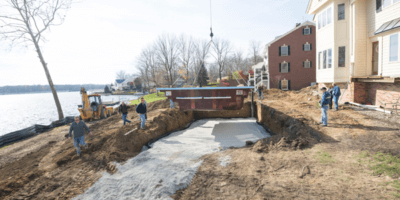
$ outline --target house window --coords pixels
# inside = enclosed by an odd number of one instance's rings
[[[344,20],[345,18],[345,4],[339,4],[338,7],[338,20]]]
[[[322,14],[322,19],[323,23],[322,21],[322,27],[325,27],[326,25],[326,23],[327,19],[325,18],[327,18],[326,13],[326,12],[325,10]]]
[[[322,59],[321,61],[322,58],[322,52],[319,52],[318,57],[318,69],[322,69],[321,68]]]
[[[311,44],[310,44],[306,43],[308,44],[303,44],[303,50],[306,51],[310,51],[311,49]]]
[[[320,29],[322,24],[322,17],[321,19],[322,15],[320,13],[318,16],[318,29]]]
[[[326,69],[326,65],[327,61],[326,63],[327,59],[327,50],[324,50],[323,53],[323,69]]]
[[[339,47],[339,53],[338,51],[339,58],[338,63],[338,67],[345,67],[345,46],[341,46],[343,47]]]
[[[400,2],[400,0],[393,0],[393,3]]]
[[[289,81],[287,80],[281,80],[281,89],[284,90],[288,90],[289,88]]]
[[[304,28],[303,31],[303,35],[310,35],[311,33],[310,28]]]
[[[284,62],[282,63],[280,63],[279,69],[280,67],[279,72],[282,73],[286,73],[290,72],[290,63]]]
[[[306,61],[303,62],[303,67],[306,68],[311,68],[311,61],[306,60]]]
[[[376,11],[377,13],[381,11],[382,9],[382,0],[376,0]]]
[[[332,8],[328,8],[327,11],[327,25],[329,25],[332,21]]]
[[[332,66],[332,49],[328,49],[328,61],[327,59],[328,63],[328,68],[331,68]]]
[[[392,0],[382,0],[383,2],[383,8],[387,7],[387,6],[391,5],[392,1],[391,3]]]
[[[286,56],[290,55],[290,46],[281,46],[280,49],[280,56]]]
[[[399,47],[398,42],[398,34],[395,34],[390,36],[390,46],[389,61],[391,62],[398,61],[398,51]]]

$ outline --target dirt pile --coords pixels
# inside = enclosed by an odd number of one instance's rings
[[[279,135],[274,136],[269,138],[265,138],[260,140],[255,143],[252,149],[254,152],[263,153],[267,153],[273,151],[280,151],[297,150],[302,149],[307,146],[308,142],[304,139],[303,138],[299,138],[292,140],[286,137],[283,137]]]

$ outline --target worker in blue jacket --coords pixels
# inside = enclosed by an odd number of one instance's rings
[[[340,87],[338,86],[334,83],[332,83],[333,91],[333,99],[335,106],[335,111],[339,110],[338,109],[338,104],[339,98],[341,94]]]
[[[328,116],[327,118],[327,113],[329,102],[330,94],[325,87],[322,87],[321,90],[323,93],[320,103],[321,107],[321,126],[327,126]]]
[[[141,99],[141,103],[137,106],[136,111],[138,113],[141,120],[141,129],[144,129],[146,119],[147,107],[147,103],[146,105],[145,101],[143,97]]]

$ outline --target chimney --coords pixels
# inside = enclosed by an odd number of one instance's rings
[[[296,23],[296,27],[300,26],[302,24],[300,23]]]

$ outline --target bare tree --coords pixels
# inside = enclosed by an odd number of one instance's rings
[[[123,70],[120,71],[116,73],[116,78],[119,79],[124,79],[128,78],[128,74]]]
[[[262,61],[263,60],[261,56],[260,55],[261,42],[260,41],[256,41],[252,40],[251,42],[250,40],[249,50],[251,59],[253,63],[253,65],[255,65]]]
[[[210,46],[207,41],[203,40],[198,40],[194,45],[193,49],[194,48],[193,69],[193,77],[195,78],[203,62],[205,65],[205,60],[208,58]]]
[[[165,77],[169,85],[172,85],[174,81],[175,75],[175,71],[177,67],[179,48],[177,40],[175,36],[166,34],[162,34],[164,35],[159,36],[156,42],[156,52],[157,60],[161,66],[163,66],[165,70],[167,77]]]
[[[231,46],[229,41],[220,39],[214,39],[214,49],[215,55],[213,54],[217,61],[219,68],[219,77],[221,81],[222,79],[222,73],[227,65],[229,57],[229,55],[231,51]]]
[[[36,51],[43,67],[56,104],[57,109],[60,121],[64,117],[60,102],[48,69],[47,64],[44,59],[44,57],[40,48],[40,42],[46,41],[46,40],[43,34],[53,26],[62,24],[63,23],[66,12],[70,7],[72,0],[3,0],[0,4],[0,41],[2,40],[10,42],[10,47],[17,45],[29,46],[34,45]]]
[[[186,78],[185,76],[186,81],[188,81],[190,76],[189,77],[189,72],[192,66],[193,57],[194,51],[194,45],[192,37],[188,37],[182,34],[179,38],[179,48],[180,60],[182,67],[182,68],[186,70]]]

